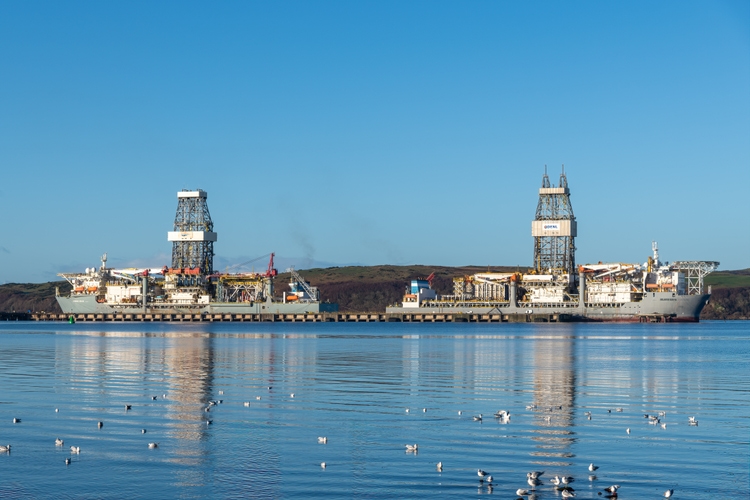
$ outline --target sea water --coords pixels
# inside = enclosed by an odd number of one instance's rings
[[[419,498],[478,497],[517,498],[516,489],[528,488],[526,472],[545,471],[532,499],[561,499],[561,492],[548,481],[556,475],[572,476],[577,499],[603,498],[603,488],[620,484],[619,499],[661,498],[667,489],[675,489],[674,499],[749,498],[750,445],[750,323],[738,321],[691,324],[613,324],[187,323],[99,323],[79,324],[7,322],[0,324],[0,445],[11,444],[10,453],[0,453],[0,498]],[[479,480],[477,468],[493,476],[492,484]],[[510,412],[509,421],[492,417],[498,409]],[[664,413],[657,425],[643,416]],[[405,444],[418,444],[417,452],[407,452]],[[593,475],[587,468],[592,462],[600,467]],[[80,446],[80,454],[71,454],[70,446]]]

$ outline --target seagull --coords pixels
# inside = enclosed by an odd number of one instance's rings
[[[141,429],[142,434],[145,434],[147,431],[145,428],[143,429]]]
[[[666,498],[670,498],[673,495],[674,491],[673,489],[670,489],[666,490],[663,496]]]
[[[406,452],[418,452],[418,443],[417,445],[416,443],[412,445],[410,444],[405,445],[406,448]]]
[[[327,437],[318,437],[317,440],[319,444],[327,444]]]
[[[2,445],[0,445],[0,452],[10,452],[11,448],[11,445],[9,444],[4,446]]]
[[[665,417],[666,415],[666,411],[659,411],[658,413],[659,417]]]
[[[81,454],[80,453],[81,450],[79,446],[78,447],[74,446],[71,446],[70,449],[71,453],[77,454]]]
[[[528,410],[533,410],[537,408],[537,405],[535,404],[529,404],[531,405],[527,405],[526,408]]]
[[[71,461],[71,459],[70,458],[66,458],[65,460],[65,464],[68,465],[70,465]]]
[[[151,396],[152,401],[153,400],[157,400],[157,396]]]
[[[482,482],[487,474],[486,472],[480,469],[477,470],[477,474],[481,480]]]
[[[536,479],[543,475],[545,471],[532,471],[527,473],[527,478],[531,478]]]
[[[556,475],[555,477],[550,480],[550,482],[557,486],[558,485],[562,484],[561,483],[559,476]]]
[[[531,489],[535,489],[536,486],[541,484],[541,480],[540,482],[539,479],[532,477],[528,477],[527,479],[527,483],[533,488]]]
[[[406,413],[409,413],[410,411],[409,407],[408,409],[407,407],[405,410]]]
[[[442,462],[438,462],[436,465],[437,471],[442,472],[443,468]]]
[[[493,476],[492,475],[488,475],[485,480],[489,484],[491,484],[493,480]]]
[[[588,468],[589,471],[592,472],[596,471],[599,467],[600,466],[597,466],[593,463],[591,463]]]
[[[295,393],[291,393],[290,396],[290,398],[294,398],[295,397]]]
[[[162,398],[166,399],[167,398],[167,394],[163,394],[162,397]]]
[[[459,417],[461,414],[462,416],[462,412],[460,409],[458,412]]]
[[[571,498],[576,496],[575,493],[572,492],[567,490],[563,490],[561,495],[563,499],[564,498]]]
[[[520,488],[516,490],[516,495],[520,496],[524,496],[529,495],[529,491],[525,489]]]
[[[261,396],[256,396],[256,400],[261,400]]]
[[[619,407],[617,409],[616,407],[616,412],[623,412],[623,408]]]
[[[243,403],[245,407],[250,407],[250,402],[248,401]]]
[[[98,428],[102,428],[103,426],[103,422],[99,421],[97,424]]]
[[[667,423],[661,423],[661,427],[662,429],[666,429],[667,427]]]
[[[148,447],[149,449],[153,449],[158,448],[158,443],[154,442],[150,442],[152,443],[148,443]]]
[[[214,422],[213,421],[209,419],[210,420],[206,420],[206,425],[210,425]]]
[[[64,442],[62,439],[58,438],[56,438],[55,443],[56,446],[61,446],[65,443]]]
[[[17,418],[13,418],[13,423],[21,423],[21,419]]]
[[[480,414],[476,416],[473,416],[473,420],[476,421],[482,421],[482,414]]]
[[[427,409],[426,411],[426,408],[423,408],[423,413],[426,413]]]
[[[627,434],[629,435],[631,433],[630,428],[627,428],[626,431]]]
[[[222,390],[220,390],[219,393],[219,395],[224,395],[224,391]]]
[[[55,408],[55,412],[59,412],[59,409],[57,408]]]
[[[320,467],[321,465],[321,468],[325,469],[326,467],[326,462],[321,462]]]
[[[616,494],[617,491],[620,487],[620,485],[612,485],[612,486],[605,488],[604,491],[605,491],[612,494]]]
[[[576,480],[572,477],[568,476],[562,476],[560,479],[563,484],[566,485],[570,483],[575,481]]]
[[[125,408],[126,411],[131,409],[132,407],[132,405],[128,404],[127,405],[126,403]]]

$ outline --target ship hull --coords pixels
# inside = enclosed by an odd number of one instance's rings
[[[136,314],[140,313],[155,314],[292,314],[305,314],[338,312],[338,304],[314,302],[309,303],[299,302],[290,303],[274,302],[241,303],[231,302],[213,302],[205,305],[191,304],[166,304],[150,305],[145,309],[139,304],[118,304],[98,303],[94,295],[69,296],[68,297],[58,296],[56,298],[64,314]]]
[[[616,304],[579,304],[575,302],[569,302],[557,304],[542,304],[520,303],[514,305],[509,302],[462,303],[440,302],[432,302],[416,307],[393,306],[387,308],[386,313],[409,314],[435,313],[442,314],[484,314],[537,315],[541,314],[548,315],[553,314],[564,315],[570,321],[623,322],[659,321],[682,322],[698,322],[700,314],[710,298],[710,294],[692,295],[675,295],[669,292],[647,293],[641,301]]]

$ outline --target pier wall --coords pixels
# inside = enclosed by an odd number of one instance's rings
[[[423,323],[427,322],[500,323],[566,322],[573,320],[568,314],[476,314],[454,313],[328,313],[300,314],[241,314],[237,313],[213,314],[146,313],[90,314],[34,313],[28,319],[36,321],[51,321],[78,322],[240,322],[388,322]]]

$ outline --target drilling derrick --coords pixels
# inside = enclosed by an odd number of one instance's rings
[[[561,174],[559,187],[551,186],[545,167],[542,186],[539,190],[539,199],[535,219],[532,223],[532,235],[534,239],[534,268],[538,274],[568,274],[573,275],[575,271],[575,238],[577,234],[577,226],[570,199],[570,194],[564,169]]]
[[[174,224],[174,231],[168,232],[168,241],[173,242],[172,257],[172,269],[190,269],[192,275],[196,273],[207,275],[213,273],[213,244],[217,239],[217,235],[213,230],[213,225],[207,205],[207,194],[204,190],[190,191],[184,190],[177,193],[178,203]]]

